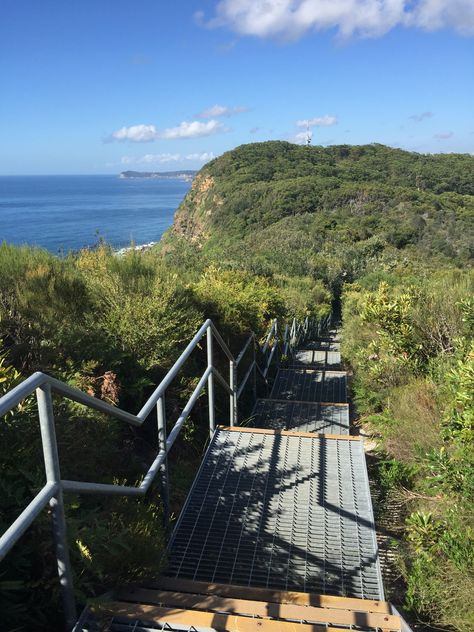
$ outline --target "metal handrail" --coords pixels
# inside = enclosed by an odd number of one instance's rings
[[[214,377],[222,385],[229,395],[230,425],[238,423],[238,401],[251,375],[253,375],[253,391],[256,399],[256,376],[258,371],[266,381],[275,354],[280,348],[278,321],[273,320],[261,351],[266,361],[263,370],[257,362],[256,353],[258,342],[254,333],[250,335],[236,359],[209,318],[207,319],[141,409],[136,415],[115,407],[76,388],[70,386],[44,373],[36,372],[13,389],[0,398],[0,417],[6,414],[35,392],[37,400],[46,478],[47,482],[0,538],[0,562],[44,509],[49,505],[52,514],[57,563],[67,628],[72,629],[77,619],[64,509],[63,492],[91,493],[132,496],[145,496],[159,471],[161,473],[164,514],[167,521],[169,514],[168,454],[197,400],[207,385],[209,404],[209,429],[211,437],[215,429]],[[141,426],[156,405],[158,425],[158,451],[154,460],[138,486],[129,486],[65,480],[61,479],[53,409],[52,392],[137,427]],[[205,334],[207,338],[207,367],[168,436],[166,426],[165,393],[169,386]],[[213,350],[214,339],[229,360],[229,383],[218,371],[214,365]],[[289,333],[287,324],[283,336],[283,348],[293,349],[300,340],[300,325],[294,320]],[[237,379],[237,368],[250,347],[253,352],[252,360],[239,386]],[[305,337],[309,334],[310,328],[307,321],[303,329]],[[321,323],[317,322],[318,333]]]
[[[209,318],[201,327],[137,415],[132,414],[85,393],[41,372],[36,372],[0,399],[0,416],[5,415],[36,391],[46,476],[47,482],[0,538],[0,561],[7,554],[42,511],[49,505],[52,511],[57,562],[67,627],[71,630],[77,618],[73,592],[72,573],[67,540],[63,496],[63,491],[134,496],[145,496],[158,472],[162,472],[164,514],[168,514],[169,500],[167,456],[198,398],[207,385],[209,400],[209,423],[211,436],[215,428],[214,405],[214,376],[225,387],[230,396],[230,424],[233,425],[236,418],[237,393],[235,387],[235,358]],[[137,427],[142,425],[156,405],[157,407],[159,444],[156,457],[138,487],[63,480],[60,475],[58,449],[56,439],[52,396],[53,392],[62,396]],[[167,438],[164,399],[166,390],[205,334],[207,335],[207,347],[208,365]],[[213,339],[215,339],[229,360],[230,377],[228,383],[213,365]]]

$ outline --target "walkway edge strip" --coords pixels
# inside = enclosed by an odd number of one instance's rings
[[[358,436],[332,434],[316,433],[292,431],[288,431],[275,429],[250,428],[229,426],[218,426],[218,431],[240,432],[245,433],[264,434],[277,435],[301,437],[316,439],[316,438],[323,439],[353,441],[362,441],[362,438]]]

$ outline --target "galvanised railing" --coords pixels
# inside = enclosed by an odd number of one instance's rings
[[[254,332],[249,337],[236,359],[210,319],[207,319],[137,415],[132,414],[85,393],[41,372],[36,372],[0,399],[0,417],[4,416],[32,394],[36,392],[46,479],[45,485],[0,538],[0,561],[4,558],[43,510],[49,505],[51,511],[58,571],[67,629],[73,628],[77,618],[63,498],[63,492],[107,494],[129,496],[145,496],[159,471],[161,475],[163,503],[165,519],[169,517],[169,499],[168,454],[197,400],[207,386],[209,405],[209,429],[211,437],[215,429],[215,378],[229,394],[230,426],[238,424],[238,401],[249,379],[253,375],[253,391],[256,398],[257,372],[268,385],[268,375],[273,362],[279,362],[281,354],[293,353],[297,345],[305,338],[320,330],[323,325],[320,321],[315,322],[308,319],[302,324],[292,321],[291,330],[287,324],[281,337],[277,320],[273,321],[261,351]],[[158,453],[139,486],[128,486],[65,480],[61,478],[53,408],[52,393],[57,394],[137,427],[142,425],[156,405],[158,433]],[[207,367],[168,436],[166,424],[165,397],[166,390],[190,355],[205,335],[207,340]],[[229,360],[229,382],[223,377],[214,365],[214,339]],[[248,352],[252,350],[252,360],[240,384],[237,381],[237,369]],[[263,369],[257,361],[257,353],[260,349],[263,359]]]

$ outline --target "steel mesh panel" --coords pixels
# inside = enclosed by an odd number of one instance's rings
[[[362,442],[356,441],[232,431],[217,431],[175,528],[169,547],[168,575],[205,581],[377,599],[384,598],[378,561],[369,490]]]
[[[330,370],[331,369],[336,370],[340,368],[341,364],[341,355],[339,351],[315,350],[307,349],[309,350],[303,350],[297,351],[291,364],[293,368],[304,367]]]
[[[332,434],[349,434],[349,407],[345,405],[330,405],[308,402],[279,401],[263,399],[258,399],[248,423],[249,427],[286,430]]]
[[[331,337],[326,339],[321,339],[314,341],[309,342],[305,342],[305,347],[309,350],[320,350],[337,352],[340,351],[340,342]]]
[[[271,394],[271,399],[294,400],[300,401],[346,403],[347,399],[347,376],[345,372],[324,371],[320,371],[309,369],[280,369],[275,379]]]

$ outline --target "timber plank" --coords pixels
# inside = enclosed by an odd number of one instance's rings
[[[384,613],[378,613],[364,612],[360,610],[339,609],[260,601],[213,595],[203,595],[188,593],[165,591],[138,588],[119,592],[119,600],[136,602],[149,605],[159,605],[165,607],[176,607],[195,610],[232,613],[236,615],[250,615],[265,618],[299,620],[307,622],[332,624],[337,625],[352,625],[383,628],[389,630],[401,630],[401,625],[399,617]]]
[[[221,614],[183,609],[157,607],[157,606],[119,602],[107,602],[92,606],[91,611],[95,614],[107,614],[111,616],[117,616],[161,624],[185,626],[218,630],[224,632],[295,632],[295,625],[298,625],[298,632],[341,632],[337,628],[314,624],[305,624],[248,617],[231,614]]]
[[[211,583],[181,578],[162,577],[154,582],[154,587],[170,590],[203,594],[216,595],[278,603],[290,603],[305,606],[327,607],[358,610],[362,612],[369,612],[390,613],[390,606],[388,602],[379,600],[364,599],[290,591],[284,591],[236,585]]]

